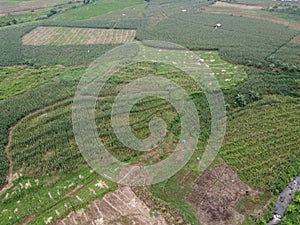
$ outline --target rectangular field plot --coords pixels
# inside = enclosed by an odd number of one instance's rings
[[[111,43],[115,44],[131,42],[135,38],[136,32],[135,30],[113,29],[106,29],[84,28],[79,28],[57,27],[38,27],[33,30],[27,34],[23,36],[22,41],[23,45],[33,45],[37,46],[44,45],[73,45],[96,44],[107,44]]]

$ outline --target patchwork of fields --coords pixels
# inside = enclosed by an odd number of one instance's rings
[[[130,42],[134,39],[136,32],[135,30],[126,30],[102,29],[76,28],[56,27],[38,27],[33,30],[22,38],[22,43],[25,45],[33,45],[37,46],[42,45],[73,45],[96,44],[117,44]]]
[[[0,0],[0,41],[0,225],[21,224],[107,224],[216,225],[265,225],[272,216],[272,207],[277,195],[300,170],[300,128],[299,124],[300,94],[300,6],[294,3],[266,0],[209,1],[205,0],[85,0],[64,2],[57,0],[50,3],[43,0],[23,1],[12,1]],[[98,134],[108,152],[122,162],[132,165],[153,165],[169,157],[181,142],[181,118],[174,106],[164,99],[154,96],[147,97],[135,102],[128,118],[130,129],[138,139],[145,140],[152,134],[149,125],[154,117],[164,120],[166,135],[153,151],[134,151],[119,140],[112,125],[111,115],[115,100],[122,89],[133,81],[146,76],[155,76],[170,80],[183,88],[195,105],[199,117],[200,127],[198,142],[194,153],[187,164],[173,176],[159,183],[141,187],[121,186],[103,177],[88,166],[77,145],[73,130],[72,117],[73,99],[78,83],[90,64],[100,56],[117,46],[135,41],[147,44],[145,40],[157,40],[179,44],[194,52],[199,57],[197,64],[206,64],[214,74],[223,92],[227,114],[227,130],[223,144],[213,163],[204,171],[200,171],[199,162],[204,152],[212,130],[211,110],[205,93],[189,75],[171,65],[152,62],[139,62],[118,70],[105,84],[99,93],[95,106],[95,123]],[[298,191],[280,225],[299,224],[300,200]],[[163,56],[165,46],[156,46]],[[220,22],[222,27],[213,27]]]

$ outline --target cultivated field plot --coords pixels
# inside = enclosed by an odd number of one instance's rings
[[[56,4],[65,2],[62,0],[51,0],[53,1],[40,0],[36,1],[38,0],[29,1],[23,0],[19,1],[13,0],[1,0],[0,3],[0,16],[7,15],[5,14],[11,13],[15,13],[30,12],[31,10],[35,10],[46,9]]]
[[[269,96],[244,110],[237,110],[229,116],[227,132],[223,146],[220,152],[221,155],[233,170],[237,171],[241,179],[253,187],[277,193],[289,182],[291,178],[299,173],[299,164],[300,154],[299,150],[300,142],[299,136],[300,132],[299,119],[299,101],[292,98],[284,98],[276,96]]]
[[[107,44],[111,43],[115,44],[131,42],[135,38],[136,30],[108,29],[80,28],[54,27],[38,27],[27,34],[23,36],[22,41],[23,45],[32,45],[36,46],[45,45],[74,45],[97,44]]]
[[[0,210],[0,218],[5,218],[0,223],[4,225],[27,222],[38,224],[49,223],[70,213],[74,207],[77,209],[86,206],[88,202],[96,198],[102,198],[103,194],[114,189],[113,185],[86,167],[73,135],[71,112],[72,98],[64,98],[46,107],[41,107],[35,111],[31,110],[30,114],[26,116],[22,115],[16,124],[9,131],[9,143],[5,149],[10,157],[10,166],[11,170],[8,177],[12,182],[8,190],[4,191],[0,198],[1,205]],[[133,79],[132,76],[140,77],[146,74],[161,75],[179,83],[190,92],[197,91],[197,85],[193,83],[191,78],[170,66],[155,64],[140,63],[120,71],[109,80],[100,93],[96,108],[97,116],[96,120],[103,143],[113,155],[123,161],[130,162],[153,163],[167,156],[178,141],[177,137],[179,133],[179,123],[176,119],[177,114],[168,102],[155,98],[147,98],[137,103],[133,110],[130,120],[133,130],[139,138],[149,135],[149,122],[153,115],[160,116],[168,125],[168,133],[164,142],[156,151],[141,155],[123,146],[121,142],[117,141],[110,123],[111,107],[115,96],[122,86]],[[131,221],[140,221],[135,216]],[[50,92],[56,92],[51,87]],[[138,224],[148,224],[146,221]],[[64,77],[64,73],[58,76]],[[12,200],[18,197],[18,201]]]
[[[61,220],[57,221],[52,224],[56,225],[60,225],[87,224],[117,224],[134,224],[165,225],[167,224],[162,216],[158,214],[156,216],[152,215],[150,210],[134,193],[129,187],[124,187],[112,192],[106,194],[102,200],[97,199],[92,201],[88,204],[87,209],[80,209],[75,212],[71,212],[67,217]]]
[[[205,225],[212,225],[216,224],[223,225],[234,225],[241,224],[244,219],[243,215],[239,214],[235,209],[236,205],[245,194],[246,196],[246,191],[251,191],[250,187],[244,183],[238,178],[237,174],[228,167],[223,165],[214,168],[206,171],[197,179],[195,188],[186,199],[191,202],[198,212],[198,217],[201,223]]]
[[[263,11],[261,6],[250,5],[242,4],[236,4],[221,2],[216,2],[215,4],[207,6],[202,8],[203,9],[208,13],[221,14],[225,14],[244,17],[252,18],[257,19],[269,21],[276,23],[285,25],[292,29],[299,30],[300,30],[300,26],[298,22],[285,19],[276,17],[275,18],[274,14],[266,13],[266,11]]]

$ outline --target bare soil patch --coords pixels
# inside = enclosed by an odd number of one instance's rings
[[[49,8],[54,5],[58,3],[62,3],[65,1],[61,0],[54,0],[48,1],[44,0],[34,1],[20,1],[12,2],[8,0],[7,1],[1,2],[0,3],[0,16],[3,16],[8,14],[9,13],[14,13],[12,14],[18,13],[22,13],[29,12],[33,10],[40,10]]]
[[[210,170],[206,170],[195,182],[196,185],[194,189],[187,197],[187,201],[190,202],[197,211],[199,220],[202,224],[209,225],[234,225],[241,224],[244,220],[244,216],[237,212],[235,209],[238,203],[241,199],[247,193],[252,191],[250,187],[241,181],[235,172],[225,165],[220,165]]]
[[[300,24],[294,21],[291,21],[274,17],[260,13],[258,12],[261,10],[261,6],[244,5],[240,4],[234,4],[222,2],[217,2],[216,4],[210,5],[206,7],[202,7],[201,9],[208,13],[222,14],[238,16],[269,21],[287,26],[292,29],[299,30],[300,30]]]
[[[163,217],[160,215],[156,217],[151,214],[150,208],[147,207],[144,202],[139,199],[129,187],[122,187],[116,191],[106,194],[102,200],[97,199],[90,202],[86,209],[80,209],[75,212],[71,212],[66,218],[58,220],[51,224],[68,225],[78,224],[82,225],[95,224],[99,225],[110,224],[115,225],[119,224],[130,225],[132,224],[141,225],[147,224],[152,225],[165,225],[167,224]]]
[[[254,5],[238,4],[229,3],[223,2],[219,2],[219,1],[212,5],[212,7],[230,8],[246,9],[249,10],[249,9],[254,10],[252,9],[258,10],[263,9],[261,8],[263,7]]]
[[[45,45],[74,45],[97,44],[114,44],[127,43],[133,41],[136,34],[136,30],[108,29],[84,28],[53,27],[38,27],[23,36],[22,41],[23,45],[32,45],[36,46]]]

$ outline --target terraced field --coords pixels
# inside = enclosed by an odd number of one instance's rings
[[[89,203],[87,209],[81,209],[75,212],[70,213],[65,219],[57,221],[52,224],[56,225],[60,225],[87,224],[138,224],[161,225],[167,225],[167,224],[163,217],[159,215],[155,216],[151,212],[149,208],[139,199],[129,187],[123,187],[113,192],[109,193],[101,200],[97,199]]]
[[[114,185],[99,176],[89,169],[81,155],[74,138],[71,116],[71,109],[72,99],[68,98],[45,108],[39,109],[20,120],[11,130],[10,140],[7,150],[11,160],[11,169],[9,189],[0,197],[1,207],[1,217],[10,224],[17,222],[48,223],[67,214],[72,210],[80,208],[96,197],[102,197],[104,193],[114,189]],[[173,108],[164,100],[157,98],[145,98],[133,108],[133,114],[130,119],[134,132],[140,137],[146,137],[149,133],[149,120],[155,115],[162,117],[168,124],[169,135],[165,139],[165,143],[155,151],[145,154],[139,154],[125,147],[116,138],[113,130],[110,126],[110,110],[115,96],[122,86],[135,77],[139,77],[145,74],[164,75],[170,79],[177,80],[179,71],[170,72],[170,68],[162,65],[138,64],[117,74],[103,89],[99,96],[99,100],[96,107],[97,115],[96,120],[99,127],[99,134],[108,150],[116,157],[125,162],[131,162],[154,163],[163,158],[174,150],[169,146],[177,143],[179,121],[175,119],[177,115]],[[178,81],[191,92],[197,90],[185,74]],[[98,184],[100,180],[104,181],[107,185]],[[30,199],[26,198],[30,192]],[[28,205],[35,205],[29,208]]]
[[[251,186],[259,189],[266,190],[276,193],[280,192],[290,180],[294,176],[298,175],[300,162],[299,148],[300,144],[299,139],[300,129],[299,122],[299,100],[291,98],[284,98],[276,96],[270,96],[250,106],[245,110],[237,110],[229,116],[228,128],[224,144],[220,152],[221,155],[225,160],[239,175],[241,179]]]
[[[32,45],[36,46],[43,45],[73,45],[96,44],[107,44],[111,43],[115,44],[131,42],[134,39],[136,32],[135,30],[126,30],[102,29],[80,28],[54,27],[38,27],[33,30],[24,36],[23,35],[22,41],[23,45]]]
[[[248,76],[245,70],[244,71],[244,66],[231,64],[221,58],[218,51],[196,51],[195,53],[201,57],[214,73],[216,78],[217,78],[221,87],[226,88],[231,88],[242,82],[248,78]]]

